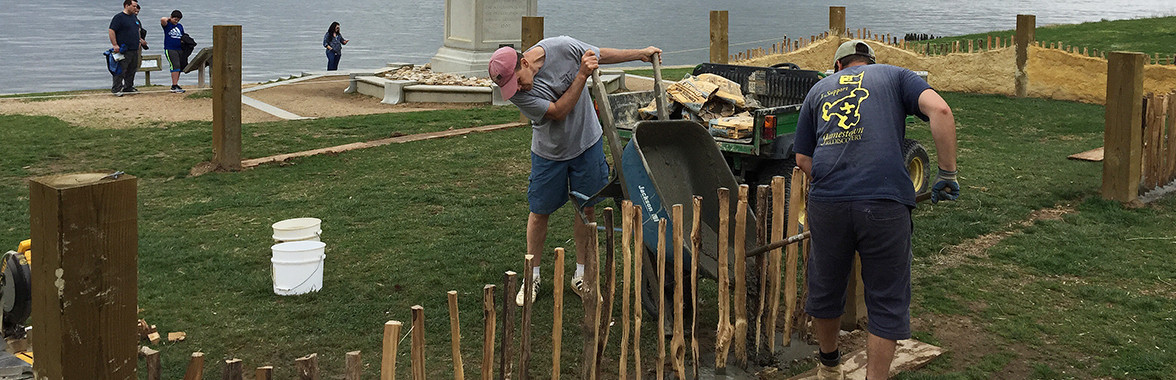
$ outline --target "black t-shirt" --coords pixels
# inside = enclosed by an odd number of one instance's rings
[[[130,51],[139,49],[140,33],[141,25],[136,15],[129,15],[123,12],[118,12],[112,19],[108,29],[115,31],[116,42],[120,45],[120,49]]]

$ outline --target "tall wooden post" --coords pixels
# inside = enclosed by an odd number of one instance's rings
[[[1026,71],[1028,56],[1028,47],[1035,39],[1035,15],[1029,15],[1017,14],[1015,42],[1016,50],[1015,92],[1017,97],[1026,97],[1027,95],[1029,80]]]
[[[38,355],[34,367],[39,379],[68,380],[78,379],[97,380],[135,378],[137,358],[137,242],[137,178],[127,174],[112,179],[104,174],[91,173],[40,177],[29,181],[29,204],[31,239],[36,244],[37,262],[32,268],[32,317],[37,327],[31,339]]]
[[[1106,96],[1104,142],[1104,157],[1101,194],[1105,199],[1129,202],[1137,199],[1141,177],[1142,143],[1141,125],[1142,121],[1143,67],[1146,57],[1143,53],[1127,52],[1111,52],[1108,56],[1107,89]]]
[[[241,52],[242,30],[240,25],[215,25],[213,33],[213,74],[212,81],[213,103],[213,164],[220,170],[240,170],[242,157],[241,130],[241,115],[242,65]]]
[[[728,11],[719,11],[710,11],[710,62],[724,64],[728,63]]]
[[[520,51],[525,51],[532,47],[544,38],[544,17],[523,16],[521,22],[521,42]],[[520,110],[520,122],[529,123],[530,121]]]
[[[412,380],[427,380],[425,366],[425,336],[423,308],[421,305],[415,305],[411,307],[412,329],[411,354],[411,358]]]
[[[384,330],[382,344],[380,380],[394,380],[396,376],[396,364],[398,347],[402,322],[401,321],[387,321],[384,325]]]
[[[840,37],[844,36],[846,29],[846,7],[842,6],[829,6],[829,28],[830,32]]]

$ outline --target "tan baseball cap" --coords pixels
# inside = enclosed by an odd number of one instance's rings
[[[847,56],[856,54],[866,56],[872,60],[876,59],[874,51],[864,40],[850,40],[840,45],[836,51],[834,61],[836,62]]]

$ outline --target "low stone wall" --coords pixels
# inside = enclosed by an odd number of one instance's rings
[[[880,42],[867,41],[875,50],[878,62],[929,72],[929,83],[939,91],[1014,95],[1015,89],[1014,79],[1016,67],[1015,48],[1009,47],[974,53],[954,53],[945,55],[927,56]],[[1101,104],[1105,103],[1107,60],[1097,57],[1090,57],[1061,50],[1030,46],[1027,73],[1029,80],[1029,95],[1033,97]],[[828,36],[794,52],[770,55],[731,63],[745,65],[766,66],[786,62],[794,63],[804,69],[824,71],[832,68],[832,58],[839,44],[849,39]],[[1169,92],[1176,88],[1176,65],[1144,65],[1144,92]]]

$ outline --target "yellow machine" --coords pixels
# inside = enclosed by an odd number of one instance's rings
[[[30,267],[32,252],[31,240],[25,240],[19,243],[16,251],[9,251],[0,258],[0,308],[3,321],[0,325],[9,352],[22,361],[31,365],[33,361],[33,355],[24,339],[26,334],[24,324],[28,319],[31,313],[31,272]]]

